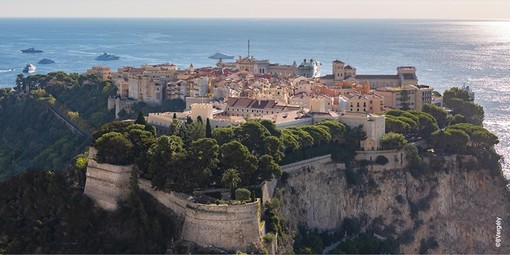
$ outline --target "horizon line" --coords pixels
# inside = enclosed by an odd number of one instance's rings
[[[82,16],[78,17],[74,16],[58,16],[54,17],[46,16],[35,16],[33,17],[21,16],[11,17],[0,17],[0,21],[2,19],[91,19],[89,20],[98,19],[148,19],[146,20],[155,19],[165,19],[169,20],[173,19],[190,20],[260,20],[396,20],[394,21],[402,20],[425,21],[478,21],[482,22],[499,21],[510,21],[510,19],[471,19],[449,18],[384,18],[380,17],[376,18],[363,17],[359,18],[355,18],[349,17],[350,18],[334,17],[163,17],[165,16],[157,17],[127,17],[99,16]]]

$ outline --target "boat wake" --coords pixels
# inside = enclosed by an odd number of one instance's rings
[[[0,73],[4,73],[16,71],[15,70],[13,67],[12,69],[8,69],[0,70]]]

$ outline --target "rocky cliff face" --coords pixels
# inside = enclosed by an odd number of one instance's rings
[[[378,166],[368,166],[364,174],[357,174],[362,178],[353,184],[351,171],[350,185],[347,180],[345,167],[331,162],[316,162],[296,171],[289,172],[288,178],[279,185],[282,190],[282,212],[294,226],[302,225],[323,230],[339,230],[344,218],[358,218],[363,228],[379,229],[375,232],[382,237],[396,239],[400,245],[400,251],[404,253],[414,253],[423,252],[428,240],[435,240],[438,245],[424,250],[430,253],[510,253],[510,197],[504,178],[500,176],[493,177],[488,170],[475,168],[476,159],[468,156],[453,156],[426,160],[430,170],[418,178],[413,177],[407,169],[383,169]],[[496,221],[501,217],[501,242],[498,248],[496,242],[498,227]]]

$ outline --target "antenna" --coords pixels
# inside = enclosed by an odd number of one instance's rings
[[[250,58],[250,40],[248,40],[248,58]]]

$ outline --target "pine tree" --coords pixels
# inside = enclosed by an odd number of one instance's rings
[[[137,118],[135,122],[135,124],[137,124],[146,125],[146,121],[144,115],[142,111],[141,110],[138,114]]]
[[[212,138],[212,130],[209,118],[207,118],[206,121],[206,127],[205,131],[206,135],[206,138]]]

